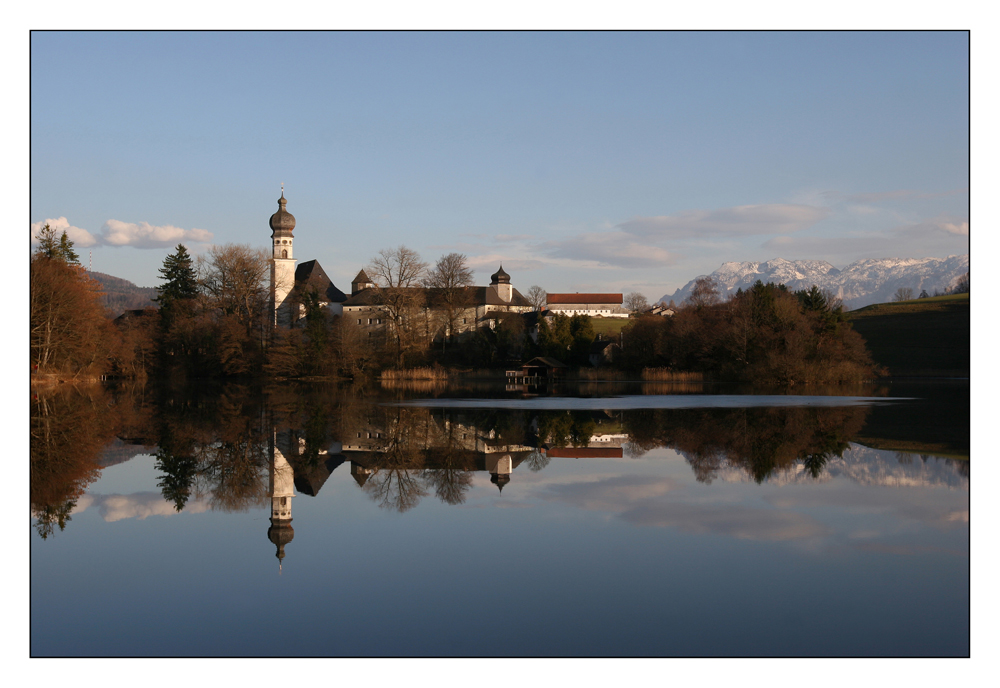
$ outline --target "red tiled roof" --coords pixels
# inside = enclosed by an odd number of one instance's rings
[[[583,293],[555,294],[549,293],[547,296],[547,303],[552,304],[623,304],[623,294],[605,293]]]

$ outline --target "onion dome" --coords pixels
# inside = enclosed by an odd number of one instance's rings
[[[491,284],[506,283],[510,283],[510,276],[503,269],[501,263],[499,270],[491,276]]]
[[[496,485],[501,493],[503,488],[506,484],[510,482],[510,475],[505,473],[501,474],[493,473],[491,476],[491,482]]]
[[[269,225],[272,230],[272,236],[291,236],[296,223],[294,216],[285,209],[287,202],[282,193],[282,197],[278,200],[279,210],[270,217]]]
[[[294,535],[294,531],[290,524],[290,520],[280,520],[272,518],[270,523],[272,524],[267,533],[268,539],[277,546],[276,556],[280,561],[285,557],[284,546],[293,540]]]

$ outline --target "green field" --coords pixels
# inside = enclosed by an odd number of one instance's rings
[[[891,376],[951,376],[968,377],[970,369],[970,294],[961,294],[871,305],[847,314],[854,328],[865,340],[877,364],[886,367]]]
[[[617,338],[621,330],[630,320],[626,318],[605,318],[591,317],[590,321],[594,331],[595,335],[599,334],[604,336],[607,339]]]

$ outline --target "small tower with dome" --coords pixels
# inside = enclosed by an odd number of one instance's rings
[[[286,210],[286,200],[283,194],[283,184],[282,193],[278,201],[279,209],[270,218],[269,225],[272,231],[272,257],[270,261],[270,281],[271,303],[274,314],[274,324],[288,325],[292,319],[285,302],[295,283],[295,261],[293,255],[293,231],[295,227],[295,217]]]
[[[510,303],[513,296],[513,288],[510,281],[510,275],[504,271],[501,264],[498,271],[491,276],[491,282],[490,286],[495,290],[501,300],[506,303]]]

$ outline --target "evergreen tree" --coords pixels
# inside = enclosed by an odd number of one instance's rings
[[[73,249],[73,242],[68,237],[65,231],[62,232],[59,243],[59,252],[62,259],[69,264],[79,265],[79,259],[77,254]]]
[[[195,298],[198,292],[198,286],[191,258],[183,244],[179,244],[174,254],[167,256],[162,267],[159,271],[165,283],[157,288],[159,293],[154,300],[166,308],[176,301]]]
[[[68,237],[64,230],[58,239],[56,230],[46,223],[38,233],[38,247],[34,255],[74,265],[79,265],[78,255],[73,249],[73,243]]]

